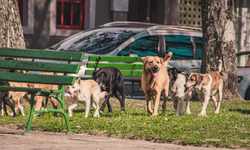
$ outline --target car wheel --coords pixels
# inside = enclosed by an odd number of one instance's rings
[[[248,88],[245,95],[245,100],[250,100],[250,87],[248,87]]]

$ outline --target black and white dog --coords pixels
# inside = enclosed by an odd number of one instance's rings
[[[191,98],[192,94],[192,92],[185,93],[185,89],[184,85],[186,84],[187,79],[189,75],[189,73],[185,71],[181,71],[175,67],[173,68],[168,68],[168,73],[170,81],[169,88],[169,93],[173,101],[175,110],[176,110],[176,115],[183,115],[184,113],[184,108],[183,104],[185,99],[186,99],[186,114],[191,114],[189,107],[189,102]]]
[[[15,110],[15,106],[10,102],[9,97],[9,91],[4,91],[0,90],[0,113],[2,110],[2,105],[3,103],[6,104],[12,109],[13,113],[13,117],[17,116],[16,115]],[[10,86],[8,81],[0,81],[0,85],[9,86]],[[15,70],[5,69],[0,69],[0,72],[15,72]],[[12,58],[6,58],[4,59],[11,60],[15,60]],[[2,114],[3,116],[3,113]]]
[[[101,108],[100,109],[100,114],[101,112],[102,114],[107,103],[108,106],[108,112],[112,113],[112,109],[109,100],[110,96],[114,95],[120,102],[121,104],[121,110],[125,110],[125,95],[124,91],[123,78],[121,73],[118,68],[112,67],[103,67],[105,68],[100,68],[100,69],[94,72],[93,72],[92,76],[99,86],[104,86],[106,91],[108,94],[106,97],[104,102],[103,103]],[[119,93],[121,94],[122,98],[120,98]]]

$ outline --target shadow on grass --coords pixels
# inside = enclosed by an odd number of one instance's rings
[[[247,109],[242,110],[244,109],[229,109],[229,111],[235,111],[239,112],[243,114],[250,114],[250,109],[245,110]]]

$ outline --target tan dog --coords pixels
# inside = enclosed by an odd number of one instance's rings
[[[22,107],[20,100],[22,98],[24,98],[30,102],[30,95],[29,95],[25,92],[19,92],[9,91],[9,97],[14,101],[15,105],[15,112],[16,110],[16,113],[19,108],[21,113],[24,117],[23,105]],[[43,88],[48,89],[53,89],[57,90],[59,86],[55,85],[43,84],[25,83],[9,82],[10,86],[23,87]],[[35,104],[34,109],[36,110],[40,110],[42,106],[42,110],[45,107],[43,101],[44,97],[42,96],[36,96],[34,100],[35,100]],[[54,109],[57,109],[57,100],[54,98],[50,97],[50,101],[52,102]],[[49,75],[54,75],[58,73],[49,72],[45,72],[47,73],[40,73],[38,74]],[[6,104],[4,105],[4,108],[6,115],[12,115],[8,112]],[[55,118],[57,115],[57,113],[54,113]],[[3,113],[2,114],[3,116]]]
[[[102,92],[101,93],[100,88],[97,83],[93,80],[81,80],[81,78],[78,78],[73,86],[67,86],[66,89],[66,93],[67,91],[70,95],[70,97],[68,98],[72,99],[72,103],[68,108],[68,113],[69,117],[72,117],[72,109],[73,109],[77,106],[79,101],[85,102],[86,103],[85,114],[85,118],[88,117],[89,112],[90,110],[90,106],[92,106],[95,110],[94,117],[100,117],[99,112],[99,102],[102,98],[103,100],[107,94],[107,92]]]
[[[195,87],[202,104],[202,109],[200,114],[199,115],[201,116],[206,115],[206,111],[207,105],[210,99],[212,99],[214,102],[215,108],[215,112],[213,113],[218,114],[219,112],[220,104],[222,99],[223,81],[221,76],[220,74],[221,70],[221,66],[222,64],[220,59],[219,61],[218,70],[216,71],[210,71],[210,72],[206,74],[192,73],[190,74],[185,86],[187,88],[186,92],[188,92],[192,91]],[[215,95],[216,93],[218,93],[218,105]]]
[[[147,108],[148,112],[152,114],[151,116],[157,116],[158,112],[158,108],[161,94],[162,92],[163,97],[162,114],[165,114],[166,108],[166,103],[168,95],[169,85],[169,79],[168,72],[166,67],[172,55],[171,51],[165,56],[164,60],[157,56],[155,57],[149,56],[141,58],[144,65],[141,81],[142,89],[145,94]],[[154,108],[152,112],[151,105],[151,98],[153,98],[154,106]]]

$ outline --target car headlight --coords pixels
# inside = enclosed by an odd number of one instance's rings
[[[240,83],[243,79],[243,77],[242,76],[238,76],[238,83]]]

